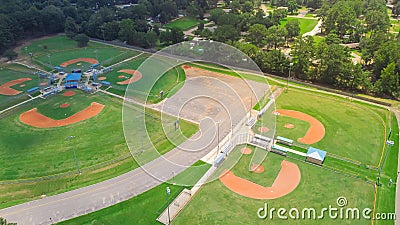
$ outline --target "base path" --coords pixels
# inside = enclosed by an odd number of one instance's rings
[[[10,87],[19,84],[26,81],[33,80],[30,78],[21,78],[19,79],[15,79],[17,80],[10,81],[0,86],[0,93],[1,95],[5,95],[12,96],[20,94],[23,91],[19,91],[12,88]]]
[[[297,119],[299,119],[310,123],[310,125],[311,125],[306,134],[303,138],[299,138],[297,141],[301,143],[308,144],[313,144],[319,141],[323,138],[325,134],[325,130],[324,126],[320,121],[309,115],[298,111],[290,110],[276,110],[276,111],[279,115],[283,115]]]
[[[220,176],[220,181],[229,189],[238,194],[249,198],[258,199],[275,199],[286,195],[293,191],[297,187],[300,182],[301,178],[301,174],[299,169],[297,165],[293,163],[284,160],[281,164],[282,167],[279,173],[271,187],[265,187],[240,177],[238,177],[232,172],[228,170]]]
[[[50,128],[64,126],[73,124],[93,117],[99,114],[103,109],[104,105],[94,102],[92,102],[90,106],[79,112],[65,119],[55,120],[44,115],[38,112],[37,113],[37,108],[32,109],[20,115],[20,120],[24,123],[31,126],[39,128]]]

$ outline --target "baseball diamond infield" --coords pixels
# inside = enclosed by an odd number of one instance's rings
[[[48,128],[59,127],[73,124],[85,120],[89,119],[99,114],[103,109],[104,105],[94,102],[92,102],[90,106],[75,114],[65,119],[55,120],[37,112],[37,108],[34,108],[28,111],[21,114],[20,117],[20,121],[28,125],[39,128]]]
[[[76,94],[76,92],[74,91],[66,91],[68,92],[64,92],[63,95],[63,96],[68,97],[70,97]]]
[[[142,73],[136,70],[124,69],[125,70],[120,70],[117,72],[126,73],[132,75],[132,77],[124,81],[118,82],[117,83],[117,84],[124,85],[136,82],[142,78]]]
[[[275,111],[280,114],[278,115],[283,115],[297,119],[305,121],[310,123],[310,127],[303,138],[299,138],[297,141],[301,143],[308,144],[313,144],[321,140],[325,135],[325,128],[323,124],[320,121],[309,115],[298,111],[290,110],[285,110],[280,109]]]
[[[0,86],[0,94],[5,95],[11,96],[20,94],[23,91],[19,91],[12,88],[10,87],[19,84],[26,81],[33,80],[30,78],[21,78],[19,79],[15,79],[17,80],[10,81]]]
[[[297,165],[291,162],[290,162],[284,160],[280,163],[282,167],[274,182],[271,187],[265,187],[240,177],[236,176],[232,171],[226,170],[219,178],[222,183],[229,189],[234,192],[238,194],[249,198],[258,199],[274,199],[279,198],[288,194],[296,188],[300,182],[301,178],[301,174],[299,169]]]
[[[76,58],[78,59],[73,59],[60,64],[61,67],[66,67],[72,64],[79,62],[86,62],[92,64],[97,64],[98,62],[98,60],[91,58]]]

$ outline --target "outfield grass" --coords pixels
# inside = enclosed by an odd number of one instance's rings
[[[171,22],[167,23],[164,27],[169,28],[177,28],[183,31],[185,31],[197,26],[199,23],[199,22],[196,18],[188,17],[184,17],[180,18]]]
[[[288,210],[293,207],[301,209],[308,207],[315,207],[318,213],[323,207],[337,207],[336,200],[339,196],[345,196],[349,202],[347,207],[372,208],[374,195],[373,186],[357,179],[350,178],[341,174],[335,173],[325,169],[296,160],[282,157],[270,152],[263,164],[265,172],[261,174],[252,173],[248,171],[248,165],[252,155],[243,155],[240,161],[233,169],[236,175],[243,177],[257,183],[264,185],[268,185],[272,184],[280,168],[280,164],[282,160],[286,160],[296,163],[299,167],[302,177],[299,186],[291,193],[283,197],[272,200],[255,200],[241,196],[227,189],[219,180],[206,184],[195,196],[191,202],[171,224],[319,224],[334,224],[338,221],[330,220],[325,213],[325,220],[281,220],[276,217],[276,210],[274,220],[267,219],[263,221],[257,217],[257,209],[264,207],[264,203],[268,203],[268,206],[278,208],[283,207]],[[349,221],[341,220],[340,224],[354,224],[354,221]],[[361,220],[356,224],[370,224],[371,221]],[[239,146],[233,151],[238,151]]]
[[[285,26],[285,24],[289,21],[294,20],[298,20],[300,25],[300,35],[301,35],[308,32],[312,31],[317,24],[318,22],[318,20],[311,19],[307,18],[300,18],[288,17],[284,19],[282,19],[280,24],[281,26]]]
[[[86,224],[150,224],[161,224],[155,220],[163,211],[167,207],[166,202],[165,191],[166,187],[170,187],[171,191],[170,200],[175,199],[184,188],[189,188],[191,187],[176,186],[165,183],[126,201],[92,213],[66,221],[58,223],[68,225],[73,224],[77,224],[81,225]],[[201,177],[208,169],[211,165],[204,167],[203,166],[201,171],[194,169],[195,165],[201,165],[204,163],[198,162],[191,167],[187,169],[177,176],[186,179],[195,180],[199,180]]]

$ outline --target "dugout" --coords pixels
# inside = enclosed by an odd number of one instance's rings
[[[276,138],[276,142],[279,143],[289,146],[292,146],[293,144],[293,140],[279,136]]]

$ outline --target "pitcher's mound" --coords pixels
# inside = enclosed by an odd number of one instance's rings
[[[26,85],[25,84],[21,84],[21,85],[18,86],[20,87],[25,87]]]
[[[252,152],[252,150],[250,148],[244,147],[242,148],[240,149],[242,150],[240,150],[242,154],[247,155],[251,154]]]
[[[265,127],[261,126],[263,127],[259,127],[258,130],[259,132],[264,133],[268,132],[269,130],[269,128]]]
[[[120,78],[125,78],[125,76],[121,75],[117,77],[119,78],[122,79]]]
[[[293,129],[294,127],[294,125],[292,124],[285,124],[284,127],[288,129]]]
[[[262,165],[254,164],[253,164],[250,169],[251,169],[251,171],[256,173],[260,173],[264,172],[264,167]]]
[[[70,106],[70,104],[66,103],[64,103],[60,105],[60,108],[66,108]]]
[[[74,95],[77,94],[73,91],[68,91],[64,93],[63,96],[69,97]]]

